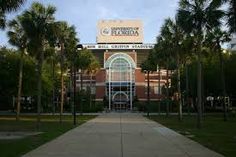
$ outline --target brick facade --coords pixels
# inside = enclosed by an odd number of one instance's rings
[[[141,101],[146,101],[147,99],[147,74],[146,74],[141,71],[141,69],[137,63],[138,62],[137,59],[139,54],[134,50],[132,51],[125,51],[126,55],[127,54],[133,59],[136,64],[135,75],[135,96]],[[102,65],[102,67],[100,71],[96,73],[96,99],[97,101],[101,101],[103,100],[105,95],[106,95],[106,70],[104,69],[104,65]],[[158,72],[156,72],[151,74],[150,75],[150,100],[158,100],[161,96],[161,95],[158,90],[157,92],[158,87],[158,83],[159,77]],[[114,51],[110,52],[106,50],[104,50],[103,55],[103,63],[105,63],[110,56],[116,53],[124,53],[123,51]],[[162,87],[165,83],[165,80],[161,79],[161,85]],[[100,52],[96,52],[96,50],[94,50],[93,53],[102,53]],[[162,73],[162,77],[160,78],[165,78],[165,77]],[[147,54],[148,56],[148,51]]]

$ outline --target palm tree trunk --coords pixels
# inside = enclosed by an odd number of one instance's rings
[[[61,76],[60,74],[61,80],[61,94],[60,109],[60,123],[62,123],[63,105],[64,107],[64,78],[63,73],[64,69],[63,71],[64,67],[64,43],[59,44],[61,45],[61,67],[60,65],[61,71]]]
[[[75,65],[75,61],[74,60],[73,67],[73,122],[75,126],[76,124],[76,72],[77,70]]]
[[[201,48],[199,48],[198,51],[198,68],[197,83],[197,109],[198,107],[197,126],[199,128],[201,128],[202,118],[202,70],[201,55]]]
[[[81,94],[80,99],[80,115],[82,115],[83,111],[83,102],[82,98],[84,93],[83,92],[83,73],[81,68],[80,77],[80,94],[81,92],[80,96]]]
[[[148,69],[147,74],[147,115],[149,118],[150,108],[150,80],[149,76],[150,72]]]
[[[179,59],[179,55],[177,55],[177,81],[178,95],[178,99],[177,97],[178,101],[179,115],[179,121],[182,121],[182,108],[181,95],[181,91],[180,82],[181,84],[180,79],[180,66]]]
[[[169,114],[169,69],[168,71],[169,67],[169,60],[167,60],[167,64],[166,77],[166,115],[168,118]]]
[[[188,66],[186,63],[185,67],[185,71],[186,85],[186,102],[188,110],[188,115],[190,115],[190,109],[189,96],[189,80],[188,76],[189,78],[188,73]]]
[[[42,68],[44,56],[45,47],[44,49],[44,42],[42,46],[43,48],[43,50],[40,50],[40,52],[38,62],[38,75],[37,90],[38,91],[37,98],[37,128],[39,131],[40,127],[40,123],[41,119],[40,120],[41,110],[41,106],[42,90]]]
[[[54,104],[55,98],[55,66],[54,59],[53,57],[52,64],[52,78],[53,82],[52,80],[52,87],[53,85],[52,89],[53,87],[52,92],[52,101],[53,113],[54,116],[55,112],[55,102]]]
[[[91,101],[92,97],[91,87],[92,85],[92,73],[90,73],[90,88],[89,86],[90,94],[90,100],[89,98],[90,104],[90,109],[92,105],[92,99]]]
[[[158,110],[159,115],[160,115],[160,111],[161,101],[160,97],[161,95],[161,82],[160,84],[161,80],[161,71],[159,66],[158,72],[159,74],[158,85],[159,97]]]
[[[221,51],[221,50],[220,48],[218,52],[219,56],[220,65],[221,77],[222,91],[222,92],[224,99],[223,99],[224,101],[227,94],[226,93],[225,79],[224,70],[224,64],[223,57]],[[226,103],[227,102],[223,101],[224,116],[224,121],[227,121],[227,108]]]
[[[60,92],[61,96],[60,107],[60,123],[62,123],[62,118],[63,110],[64,96],[64,82],[63,71],[61,68],[61,77],[60,75],[61,79],[61,94]]]
[[[23,69],[23,61],[24,53],[26,52],[26,48],[23,49],[25,50],[22,50],[20,58],[19,73],[18,88],[17,101],[16,120],[19,121],[20,111],[21,101],[22,85]]]
[[[72,97],[73,91],[73,73],[74,69],[73,71],[73,65],[71,65],[70,68],[70,99],[71,111],[73,115],[73,99],[72,101],[73,95]]]

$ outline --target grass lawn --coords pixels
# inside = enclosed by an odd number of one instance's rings
[[[227,157],[236,157],[236,117],[234,116],[229,117],[228,121],[226,122],[223,121],[222,115],[217,114],[215,115],[211,115],[205,116],[203,120],[203,124],[201,129],[197,129],[196,124],[196,116],[184,116],[182,122],[179,122],[177,116],[169,116],[168,118],[165,116],[151,116],[150,118],[155,121],[159,122],[159,123],[180,133],[187,136],[188,135],[192,135],[194,136],[189,138],[196,141],[209,148],[226,156]]]
[[[72,116],[63,116],[63,122],[61,125],[59,122],[59,116],[42,116],[40,128],[40,130],[37,130],[36,123],[36,116],[22,116],[20,121],[19,122],[15,121],[15,117],[13,116],[0,116],[0,132],[3,131],[35,131],[44,132],[41,134],[27,137],[22,139],[0,140],[0,157],[16,157],[20,156],[53,139],[73,128],[74,129]],[[96,116],[77,116],[77,120],[78,125],[79,125],[95,117]]]

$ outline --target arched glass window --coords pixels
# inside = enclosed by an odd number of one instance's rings
[[[125,104],[129,106],[131,110],[132,108],[132,103],[133,97],[135,93],[135,85],[134,87],[135,81],[135,69],[136,65],[133,59],[128,55],[124,53],[116,53],[111,56],[108,59],[104,65],[104,68],[106,68],[106,82],[107,88],[106,92],[109,99],[109,108],[111,108],[113,103],[114,104]]]

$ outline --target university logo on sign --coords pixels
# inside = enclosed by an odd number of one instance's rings
[[[97,36],[97,43],[142,43],[143,41],[143,28],[142,21],[138,20],[102,20],[98,22],[97,29],[98,27]]]
[[[104,27],[106,28],[102,28],[101,33],[102,35],[107,36],[139,36],[139,27],[110,27],[112,28]]]
[[[107,36],[111,35],[111,29],[107,27],[106,27],[102,29],[101,32],[102,35]]]

